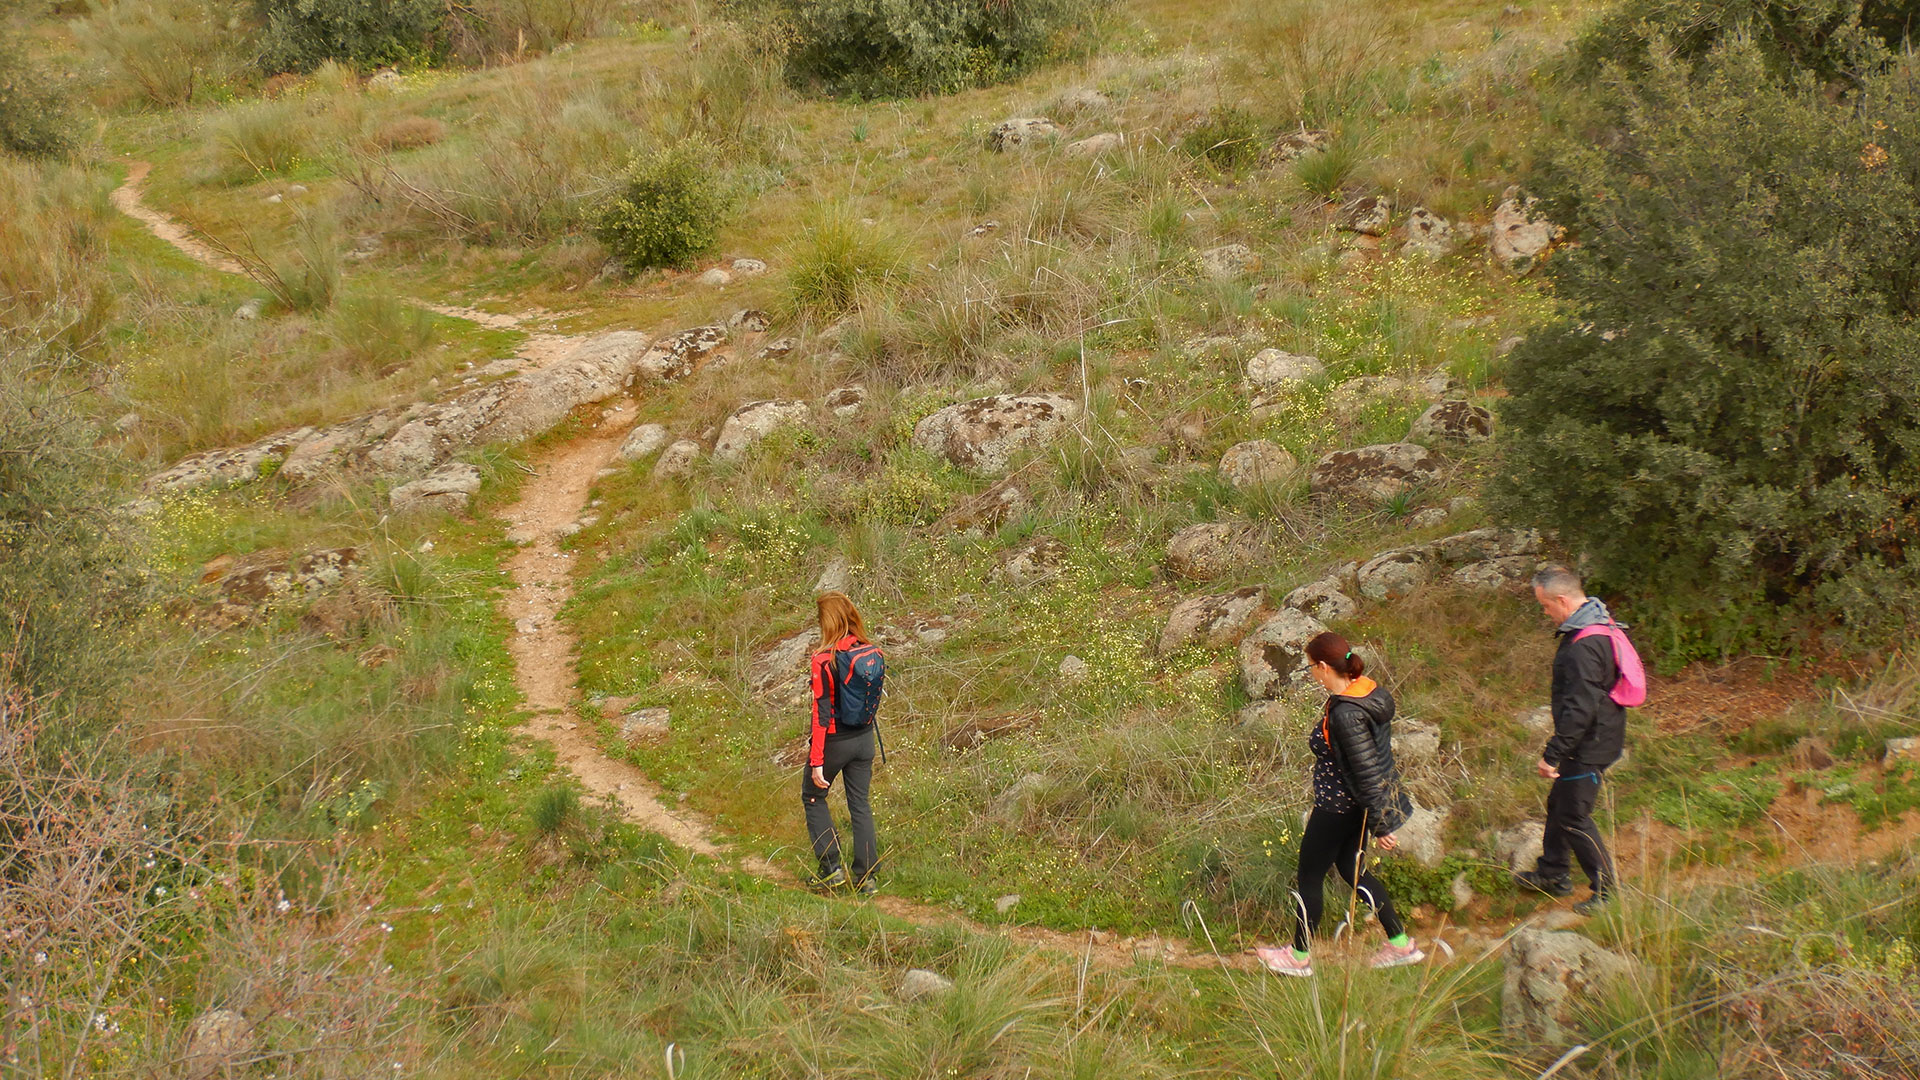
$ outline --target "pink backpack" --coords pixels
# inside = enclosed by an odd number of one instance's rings
[[[1618,626],[1610,622],[1586,627],[1576,632],[1575,640],[1597,635],[1606,636],[1611,642],[1619,677],[1610,694],[1611,700],[1624,707],[1635,707],[1644,704],[1647,696],[1647,681],[1643,665],[1632,643]]]

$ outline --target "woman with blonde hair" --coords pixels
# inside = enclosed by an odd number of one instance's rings
[[[876,741],[875,723],[884,681],[885,665],[881,649],[870,641],[859,611],[843,592],[826,592],[817,599],[822,648],[812,655],[810,666],[811,713],[808,762],[802,777],[802,801],[809,836],[819,864],[815,885],[829,889],[851,885],[865,896],[878,892],[873,873],[877,860],[877,839],[868,799]],[[826,800],[835,776],[843,776],[854,847],[850,864],[842,867],[840,845]]]

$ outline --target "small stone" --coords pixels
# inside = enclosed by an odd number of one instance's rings
[[[472,464],[456,462],[441,466],[423,478],[396,487],[389,492],[390,512],[399,515],[430,509],[457,514],[467,509],[482,483],[481,471]]]
[[[1028,149],[1043,142],[1049,142],[1058,137],[1059,128],[1051,119],[1032,117],[1028,118],[1011,118],[996,125],[989,133],[988,142],[992,150],[1003,152]]]
[[[1098,134],[1070,143],[1064,148],[1067,155],[1082,157],[1092,157],[1123,148],[1125,143],[1124,137],[1121,133],[1108,132]]]
[[[1082,682],[1090,675],[1090,667],[1085,660],[1077,656],[1069,654],[1062,659],[1058,668],[1058,672],[1061,678],[1069,682]]]
[[[804,426],[811,418],[811,409],[805,402],[789,400],[770,400],[746,403],[729,415],[722,427],[714,447],[713,456],[717,461],[734,461],[744,457],[749,449],[778,431],[793,427]]]
[[[1323,622],[1336,622],[1350,620],[1358,613],[1358,604],[1344,591],[1340,578],[1330,578],[1298,587],[1288,593],[1281,606],[1304,612]]]
[[[1428,869],[1438,867],[1445,857],[1446,852],[1443,835],[1449,815],[1447,811],[1430,809],[1416,804],[1406,823],[1394,833],[1399,845],[1399,852]]]
[[[266,303],[265,299],[255,297],[244,302],[235,310],[234,319],[245,321],[257,320],[263,314]]]
[[[1021,899],[1020,894],[1009,894],[997,898],[995,902],[996,911],[1000,914],[1006,914],[1013,910],[1019,903]]]
[[[1162,657],[1192,643],[1214,649],[1234,644],[1246,633],[1265,606],[1268,591],[1262,586],[1249,586],[1227,594],[1189,598],[1173,608],[1158,640],[1156,650]]]
[[[682,439],[667,446],[660,454],[650,475],[655,479],[684,477],[690,475],[702,451],[700,444],[694,441]]]
[[[1218,475],[1238,491],[1284,483],[1298,472],[1299,464],[1292,454],[1277,444],[1267,440],[1252,440],[1234,445],[1222,457],[1217,467]]]
[[[279,193],[275,193],[266,197],[264,201],[269,204],[280,204],[283,200],[283,195]]]
[[[1542,705],[1517,713],[1516,719],[1523,729],[1529,734],[1540,740],[1550,738],[1554,730],[1554,724],[1550,705]]]
[[[1384,601],[1398,599],[1411,593],[1431,578],[1431,566],[1424,553],[1412,550],[1384,552],[1362,565],[1357,574],[1358,588],[1362,595],[1371,600]]]
[[[629,434],[616,455],[617,459],[626,462],[639,461],[659,451],[670,441],[671,437],[665,426],[657,423],[637,425]]]
[[[1517,188],[1510,187],[1494,213],[1489,241],[1489,251],[1496,264],[1512,272],[1523,273],[1529,271],[1563,234],[1564,230],[1548,220],[1533,216],[1537,200],[1531,197],[1523,198]]]
[[[1258,560],[1266,552],[1259,533],[1253,526],[1236,523],[1219,522],[1192,525],[1182,529],[1168,541],[1167,569],[1176,576],[1197,581],[1213,580],[1237,572]]]
[[[138,412],[128,412],[116,419],[112,426],[114,431],[120,434],[126,434],[132,432],[140,426],[142,419]]]
[[[1454,912],[1464,911],[1473,903],[1475,896],[1470,886],[1465,872],[1457,873],[1450,885],[1450,891]]]
[[[1239,278],[1256,271],[1261,267],[1261,261],[1246,244],[1231,243],[1204,250],[1198,257],[1201,270],[1207,277],[1219,280]]]
[[[727,326],[733,330],[754,333],[763,333],[770,327],[771,319],[767,312],[759,309],[741,309],[729,316]]]
[[[1544,824],[1540,822],[1525,822],[1500,831],[1494,835],[1492,846],[1495,860],[1511,872],[1518,872],[1533,869],[1537,858],[1541,854],[1544,835]]]
[[[907,1002],[940,997],[952,991],[956,986],[951,980],[934,972],[923,969],[910,969],[903,978],[898,995]]]
[[[726,286],[732,282],[732,276],[730,272],[724,269],[716,267],[703,272],[696,279],[696,283],[703,286],[714,287]]]
[[[1329,133],[1323,130],[1302,129],[1280,136],[1268,153],[1269,159],[1276,164],[1290,163],[1310,154],[1324,151],[1329,144]]]
[[[850,417],[860,411],[867,397],[867,393],[863,385],[856,384],[837,388],[826,395],[822,405],[836,417]]]
[[[1437,762],[1441,746],[1440,733],[1437,726],[1414,718],[1402,717],[1394,721],[1391,727],[1391,744],[1396,766],[1404,773],[1425,769]]]
[[[1406,225],[1407,238],[1402,247],[1402,252],[1433,258],[1440,258],[1452,253],[1455,245],[1455,230],[1450,222],[1422,206],[1414,208],[1410,213]]]
[[[255,1037],[250,1023],[239,1012],[218,1007],[202,1014],[189,1026],[182,1074],[190,1080],[207,1080],[243,1069],[255,1046]]]
[[[1920,762],[1920,737],[1907,736],[1888,739],[1885,744],[1883,760],[1888,763],[1904,761],[1911,762]]]
[[[765,273],[768,269],[768,264],[762,260],[755,258],[737,258],[730,263],[730,269],[735,276],[753,276]]]
[[[1425,529],[1435,527],[1442,524],[1447,520],[1449,513],[1447,509],[1439,507],[1425,507],[1408,516],[1407,523],[1408,527],[1414,529]]]
[[[288,193],[296,196],[307,194],[309,189],[304,185],[298,184],[293,184],[288,188]]]
[[[1336,227],[1341,230],[1371,237],[1380,237],[1386,233],[1390,224],[1392,204],[1391,199],[1382,194],[1357,198],[1342,206],[1336,216]]]
[[[661,740],[670,735],[670,709],[663,707],[654,707],[634,710],[620,717],[618,722],[621,739],[629,744]]]
[[[1257,353],[1248,361],[1246,375],[1248,384],[1255,389],[1264,390],[1278,389],[1294,384],[1318,380],[1325,375],[1325,366],[1314,356],[1288,353],[1276,348],[1267,348]]]
[[[967,236],[971,238],[980,238],[991,234],[1001,228],[1001,223],[994,219],[986,219],[968,231]]]
[[[1409,431],[1406,442],[1438,442],[1462,444],[1472,444],[1487,441],[1493,437],[1495,424],[1494,414],[1488,408],[1462,400],[1450,400],[1432,405],[1415,420]]]
[[[767,344],[761,351],[760,356],[767,359],[781,359],[792,353],[797,346],[796,340],[790,337],[784,337]]]
[[[814,584],[815,593],[834,592],[846,592],[851,582],[851,568],[849,562],[843,557],[837,556],[824,568]]]

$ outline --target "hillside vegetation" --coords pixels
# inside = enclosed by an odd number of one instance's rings
[[[0,1076],[393,1077],[1908,1077],[1918,1074],[1920,674],[1906,628],[1919,608],[1915,78],[1902,3],[1119,2],[489,0],[473,3],[106,1],[8,9],[0,41],[0,841]],[[1377,868],[1432,959],[1410,970],[1368,971],[1369,923],[1320,945],[1314,981],[1273,979],[1244,950],[1288,935],[1317,697],[1295,677],[1302,627],[1344,633],[1400,703],[1395,746],[1420,814]],[[1547,560],[1576,564],[1634,631],[1656,675],[1599,813],[1624,874],[1621,901],[1587,921],[1511,882],[1537,845],[1551,634],[1525,582]],[[815,894],[795,788],[816,592],[851,593],[888,651],[878,900]],[[1551,949],[1582,971],[1562,1004]]]

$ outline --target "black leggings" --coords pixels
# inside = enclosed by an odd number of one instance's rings
[[[1365,833],[1363,810],[1338,811],[1315,806],[1304,829],[1298,865],[1296,925],[1293,946],[1298,951],[1307,952],[1312,934],[1317,930],[1323,911],[1323,881],[1329,869],[1335,869],[1373,910],[1390,939],[1405,932],[1383,885],[1369,871],[1360,874],[1356,883],[1355,871]]]

